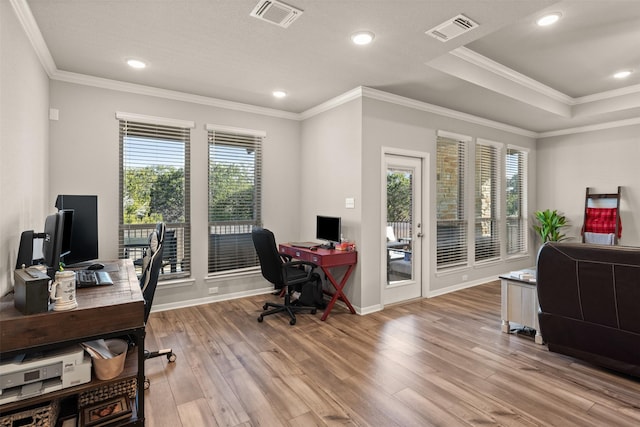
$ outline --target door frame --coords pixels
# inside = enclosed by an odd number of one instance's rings
[[[380,268],[379,277],[380,307],[384,310],[384,290],[387,283],[386,260],[386,253],[382,249],[386,247],[386,201],[387,183],[386,174],[387,170],[386,163],[386,156],[391,155],[407,157],[419,159],[422,165],[422,180],[421,184],[422,190],[421,199],[422,223],[421,255],[420,260],[414,260],[414,262],[420,262],[421,268],[421,281],[420,288],[421,292],[420,299],[429,295],[430,290],[428,277],[430,277],[430,258],[431,244],[430,233],[431,213],[429,210],[430,183],[431,179],[430,172],[431,168],[430,161],[430,153],[393,147],[389,147],[383,146],[381,151],[380,166],[381,175],[380,188],[380,222],[379,226],[380,234]]]

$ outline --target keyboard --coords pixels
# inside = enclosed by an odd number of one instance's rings
[[[76,273],[76,280],[77,288],[81,288],[110,285],[113,285],[113,282],[108,272],[103,271],[85,270],[77,270]]]

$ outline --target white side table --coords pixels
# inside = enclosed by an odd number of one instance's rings
[[[536,333],[535,338],[535,343],[539,344],[543,344],[543,339],[540,330],[538,316],[539,306],[535,279],[529,280],[523,280],[507,275],[498,277],[501,279],[501,304],[502,332],[510,333],[510,326],[509,322],[512,322],[535,329]]]

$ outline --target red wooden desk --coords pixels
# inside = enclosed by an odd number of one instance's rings
[[[343,289],[357,262],[357,251],[344,251],[318,248],[314,250],[303,248],[295,247],[288,244],[279,244],[279,251],[300,260],[312,262],[319,266],[323,271],[333,287],[335,288],[335,292],[324,291],[332,297],[325,310],[321,318],[324,322],[338,299],[344,302],[347,306],[352,314],[356,313],[353,307],[344,293]],[[331,268],[345,266],[347,268],[339,283],[331,272]]]

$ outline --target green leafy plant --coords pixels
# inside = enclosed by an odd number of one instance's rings
[[[561,233],[561,228],[567,226],[567,221],[565,216],[558,213],[557,210],[553,210],[547,209],[548,210],[534,212],[538,224],[534,225],[534,229],[542,239],[543,243],[550,241],[561,241],[566,239],[565,235]]]

